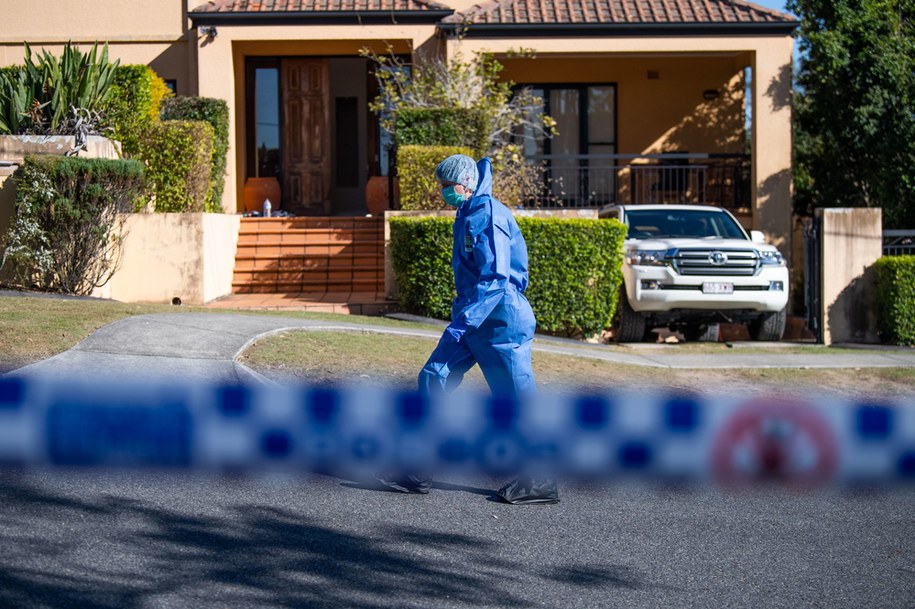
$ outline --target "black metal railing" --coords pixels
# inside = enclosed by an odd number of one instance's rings
[[[592,208],[612,204],[657,204],[670,203],[715,205],[731,210],[750,209],[750,171],[749,154],[720,154],[672,153],[639,155],[623,154],[576,155],[542,155],[528,159],[538,176],[536,181],[541,185],[540,192],[529,193],[525,206],[552,208]]]
[[[895,230],[889,229],[883,231],[883,254],[886,256],[915,255],[915,230]]]

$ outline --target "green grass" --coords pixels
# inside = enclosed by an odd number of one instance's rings
[[[0,372],[11,370],[58,354],[74,346],[100,327],[126,317],[154,313],[178,313],[199,312],[278,316],[344,322],[360,322],[395,327],[438,329],[438,327],[376,317],[352,316],[323,313],[311,313],[290,311],[220,310],[195,307],[152,304],[133,304],[93,299],[69,299],[34,296],[0,297]]]
[[[742,390],[750,387],[775,391],[795,391],[806,387],[818,392],[825,390],[852,395],[867,395],[877,388],[882,394],[911,393],[915,385],[915,368],[674,370],[621,364],[579,357],[534,351],[532,364],[541,390],[574,390],[620,388],[704,391]],[[369,333],[349,333],[314,331],[292,331],[259,339],[241,358],[242,362],[269,377],[279,380],[318,383],[335,383],[360,380],[410,388],[415,386],[417,374],[436,344],[436,339]],[[485,382],[477,367],[465,379],[471,388],[485,388]]]

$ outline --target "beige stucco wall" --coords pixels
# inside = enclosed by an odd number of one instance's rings
[[[820,313],[823,341],[826,345],[845,342],[879,343],[877,323],[877,300],[874,264],[882,255],[882,209],[851,208],[816,209],[816,216],[821,219],[822,307]]]
[[[184,304],[200,305],[230,293],[241,216],[233,215],[194,213],[182,214],[127,214],[125,221],[125,233],[120,266],[110,281],[92,295],[128,302],[170,303],[177,297]]]
[[[149,64],[162,78],[176,81],[179,95],[196,95],[196,34],[189,30],[185,0],[3,0],[0,26],[0,66],[20,64],[24,57],[24,40],[32,46],[33,56],[45,49],[58,57],[68,40],[86,52],[94,42],[109,42],[109,56],[125,64]],[[196,0],[191,0],[192,7],[197,5]]]
[[[504,67],[501,77],[516,83],[615,83],[617,87],[617,152],[623,154],[644,154],[677,151],[735,153],[743,153],[745,145],[743,69],[746,63],[746,54],[679,57],[666,56],[648,57],[592,56],[580,58],[545,56],[502,59]],[[712,89],[720,92],[718,99],[709,101],[703,98],[703,91]]]
[[[384,54],[390,44],[396,53],[411,53],[423,47],[435,46],[437,42],[434,25],[398,25],[365,27],[356,25],[310,27],[306,26],[221,26],[215,39],[203,39],[197,44],[199,95],[224,99],[229,102],[231,143],[227,164],[226,186],[223,197],[223,208],[229,213],[241,208],[240,195],[244,180],[245,155],[244,146],[236,145],[245,141],[244,123],[245,109],[244,80],[245,58],[251,56],[357,56],[363,46]]]

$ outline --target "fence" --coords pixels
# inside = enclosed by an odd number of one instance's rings
[[[751,208],[749,155],[739,154],[673,153],[648,155],[614,154],[584,155],[542,155],[529,158],[532,164],[540,174],[541,191],[533,194],[528,203],[535,207],[593,208],[611,204],[649,204],[668,203],[716,205],[731,210],[743,210]]]
[[[883,255],[888,256],[911,255],[915,255],[915,230],[883,230]]]

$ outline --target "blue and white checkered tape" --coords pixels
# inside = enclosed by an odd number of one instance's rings
[[[28,467],[133,467],[220,470],[271,470],[296,469],[362,475],[380,471],[518,473],[741,485],[771,482],[800,486],[915,484],[915,405],[911,402],[869,403],[782,397],[682,395],[654,392],[619,392],[591,395],[539,394],[521,402],[464,392],[433,398],[375,387],[290,387],[109,383],[72,380],[56,381],[0,378],[0,463]]]

